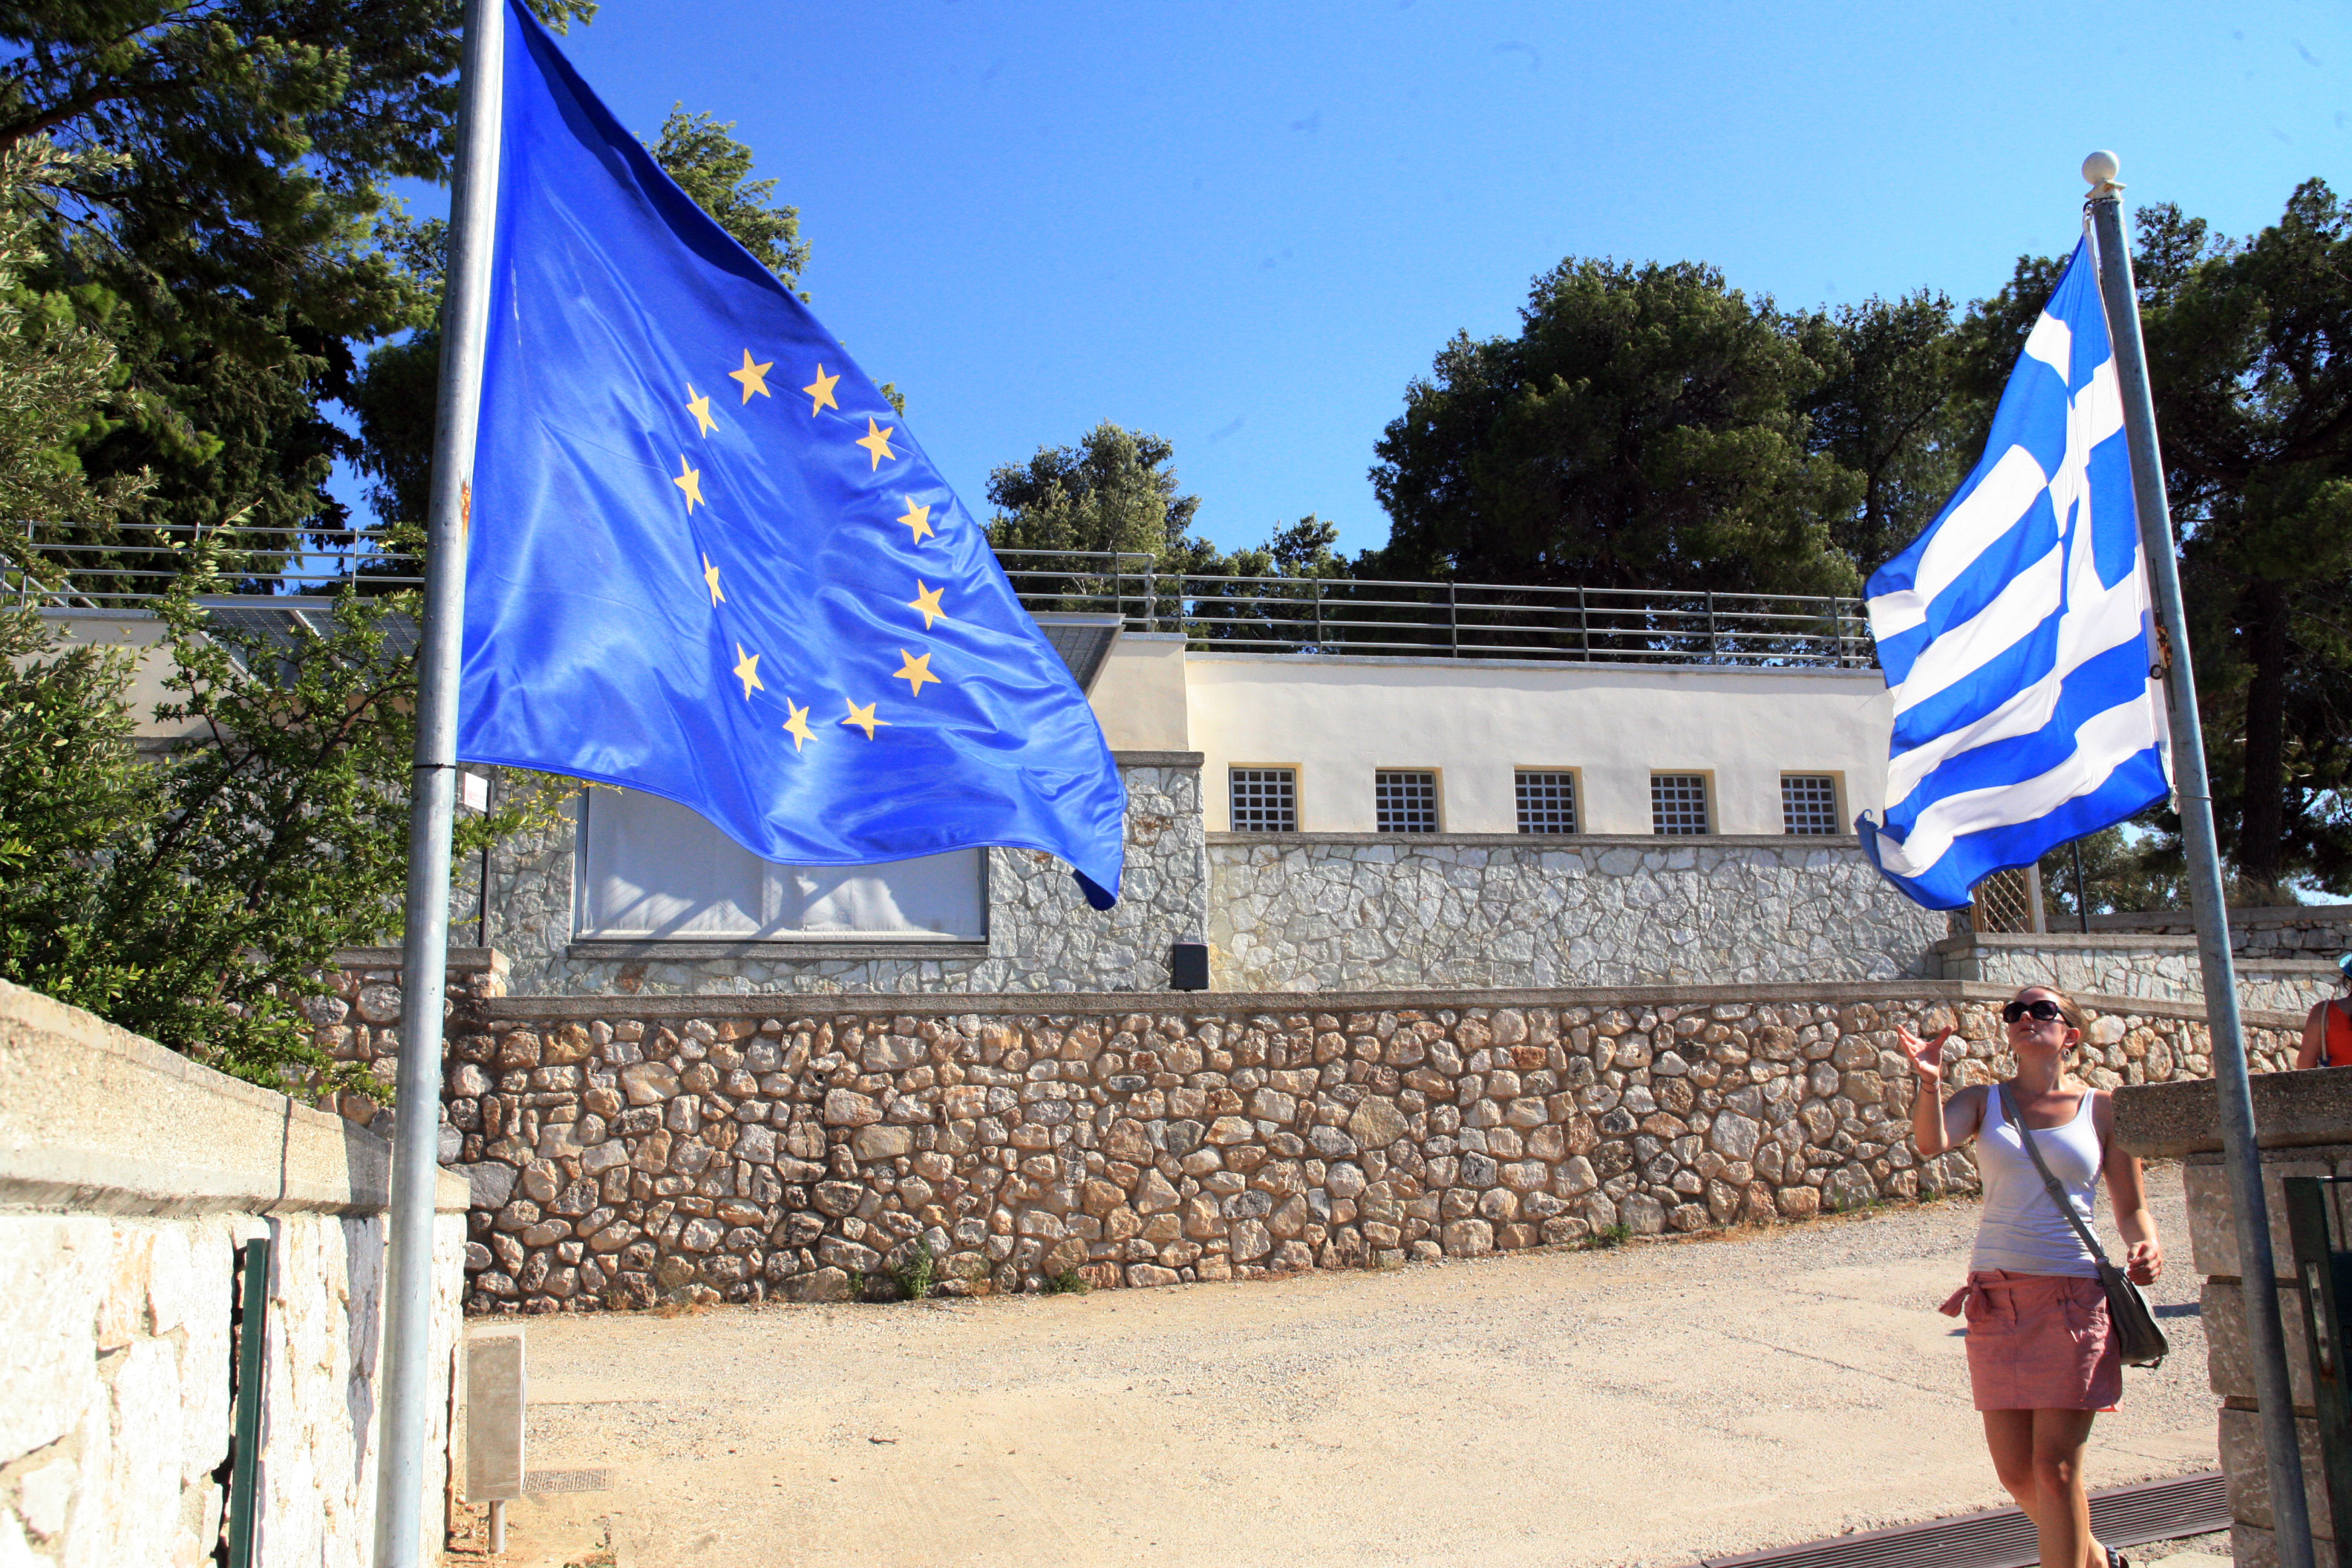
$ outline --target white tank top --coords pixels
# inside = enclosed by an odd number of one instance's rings
[[[2004,1114],[1998,1084],[1988,1089],[1979,1142],[1978,1163],[1984,1192],[1984,1205],[1969,1264],[1970,1271],[1998,1269],[2031,1274],[2097,1278],[2095,1260],[2053,1202],[2014,1125]],[[2095,1121],[2093,1091],[2083,1091],[2075,1115],[2061,1128],[2032,1131],[2035,1145],[2086,1226],[2094,1228],[2095,1204],[2103,1157]]]

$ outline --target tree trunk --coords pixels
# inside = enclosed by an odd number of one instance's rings
[[[2284,833],[2284,714],[2289,649],[2287,582],[2262,578],[2249,590],[2248,647],[2253,667],[2246,700],[2242,816],[2239,844],[2240,874],[2247,882],[2274,889],[2279,879]]]

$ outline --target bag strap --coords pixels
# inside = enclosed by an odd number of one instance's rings
[[[2095,1236],[2084,1224],[2068,1199],[2062,1185],[2047,1165],[2030,1130],[2017,1110],[2006,1082],[1997,1086],[2003,1112],[2016,1129],[2042,1181],[2049,1194],[2103,1269],[2113,1268]]]

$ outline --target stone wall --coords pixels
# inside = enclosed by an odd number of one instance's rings
[[[1947,934],[1948,917],[1914,905],[1873,870],[1852,838],[1530,838],[1512,836],[1258,835],[1211,835],[1212,907],[1209,925],[1220,990],[1308,992],[1459,985],[1515,986],[1813,982],[1920,976],[1927,947]]]
[[[2193,935],[2131,934],[2095,931],[2088,933],[1955,935],[1933,945],[1931,957],[1942,977],[2017,987],[2034,984],[2114,995],[2196,1001],[2203,996],[2201,968]],[[2236,956],[2234,963],[2242,1007],[2303,1014],[2315,1003],[2341,991],[2341,973],[2331,962],[2258,956]]]
[[[272,1241],[256,1562],[360,1568],[373,1560],[379,1363],[389,1147],[362,1129],[225,1077],[46,997],[0,983],[0,1344],[6,1345],[6,1399],[0,1402],[0,1563],[14,1564],[208,1564],[222,1533],[231,1426],[234,1250],[252,1237]],[[429,1496],[443,1487],[463,1268],[466,1184],[443,1177],[436,1238],[433,1362],[435,1429],[427,1460]],[[425,1561],[438,1561],[444,1510],[433,1505],[424,1520]]]
[[[1129,795],[1128,854],[1119,905],[1108,912],[1090,910],[1064,864],[1039,852],[997,848],[988,853],[987,940],[984,943],[699,942],[575,942],[572,937],[574,836],[570,827],[510,842],[493,854],[488,940],[510,960],[512,989],[542,994],[789,993],[931,993],[1165,989],[1171,944],[1200,936],[1207,923],[1207,869],[1198,754],[1124,752],[1118,755]],[[460,867],[463,881],[453,902],[453,929],[461,941],[476,931],[471,869]]]
[[[2235,909],[2229,911],[2233,952],[2242,957],[2329,960],[2352,950],[2352,905],[2335,904]],[[2094,932],[2131,932],[2194,937],[2194,919],[2185,910],[2155,910],[2092,915],[2090,923]]]
[[[486,1005],[479,1031],[453,1037],[445,1106],[472,1188],[469,1310],[578,1310],[704,1292],[731,1300],[835,1298],[929,1245],[951,1292],[1029,1289],[1069,1268],[1105,1287],[1254,1277],[1278,1270],[1364,1267],[1576,1242],[1619,1225],[1636,1234],[1695,1230],[1973,1185],[1964,1155],[1920,1166],[1904,1124],[1912,1083],[1890,1031],[1954,1021],[1978,1044],[1953,1068],[1958,1077],[2007,1070],[1989,1047],[2006,991],[1950,981],[1867,984],[1287,996],[1021,998],[838,998],[782,1009],[759,998],[511,998]],[[2095,997],[2093,1082],[2160,1081],[2210,1068],[2194,1007]],[[2259,1062],[2280,1066],[2294,1047],[2293,1018],[2254,1016]]]

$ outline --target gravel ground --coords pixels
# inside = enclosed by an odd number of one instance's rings
[[[1957,1200],[1743,1235],[1257,1283],[883,1306],[784,1305],[530,1320],[531,1469],[606,1469],[609,1490],[538,1496],[513,1506],[510,1563],[562,1565],[604,1538],[633,1568],[859,1563],[1454,1563],[1684,1566],[1694,1560],[2005,1504],[1983,1452],[1956,1323],[1933,1310],[1961,1279],[1977,1205]],[[2172,1268],[2153,1296],[2176,1352],[2158,1372],[2128,1371],[2124,1405],[2094,1431],[2091,1483],[2102,1487],[2212,1468],[2215,1425],[2176,1167],[2150,1173]]]

